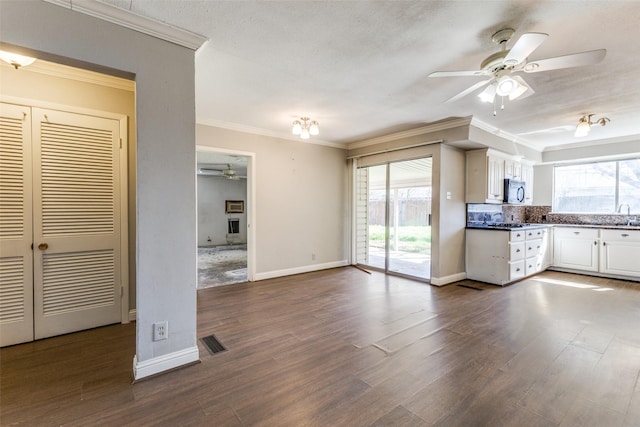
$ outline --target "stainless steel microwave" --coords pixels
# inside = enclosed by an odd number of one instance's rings
[[[513,204],[523,204],[525,200],[525,182],[508,178],[504,180],[504,203]]]

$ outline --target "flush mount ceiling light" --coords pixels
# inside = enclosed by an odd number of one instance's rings
[[[319,124],[316,120],[312,120],[308,117],[302,117],[299,119],[294,120],[292,127],[292,134],[298,135],[303,139],[309,139],[310,136],[315,136],[319,134]]]
[[[30,57],[9,52],[0,50],[0,59],[7,63],[11,65],[16,69],[27,66],[33,63],[37,58]]]
[[[595,114],[589,114],[581,117],[575,131],[574,137],[583,137],[588,135],[591,129],[591,126],[596,125],[605,126],[610,122],[610,118],[603,117],[592,122],[592,117]]]

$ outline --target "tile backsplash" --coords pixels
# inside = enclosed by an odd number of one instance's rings
[[[467,222],[497,222],[520,223],[553,224],[574,224],[597,225],[622,225],[626,223],[627,216],[619,214],[560,214],[551,212],[551,206],[496,205],[492,204],[467,204]]]

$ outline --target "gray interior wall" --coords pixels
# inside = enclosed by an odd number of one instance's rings
[[[198,246],[225,245],[229,243],[226,236],[228,231],[228,219],[237,218],[240,222],[240,232],[235,238],[233,243],[247,243],[246,199],[247,193],[247,184],[245,179],[231,180],[215,176],[197,175],[197,202],[198,224]],[[225,200],[240,200],[245,202],[245,213],[225,214]]]
[[[255,272],[257,277],[274,272],[348,260],[348,241],[347,164],[344,150],[320,145],[257,135],[197,124],[196,137],[198,145],[255,153],[255,166],[252,172],[255,176],[255,222],[256,244]]]
[[[464,151],[444,145],[441,150],[440,171],[440,205],[439,238],[438,277],[444,278],[458,274],[465,271],[465,238],[466,216],[465,191],[465,169],[466,157]]]
[[[134,91],[115,88],[32,71],[32,66],[16,70],[8,65],[0,67],[0,95],[39,101],[126,115],[128,119],[128,196],[129,221],[128,228],[129,251],[128,255],[129,267],[129,309],[135,308],[135,200],[135,157],[136,149],[135,96]]]
[[[38,51],[41,58],[50,54],[131,72],[136,75],[137,150],[136,169],[137,180],[136,237],[137,319],[136,354],[138,362],[196,347],[196,215],[194,170],[195,158],[195,133],[194,51],[97,19],[48,3],[32,1],[1,1],[0,6],[0,39],[4,42]],[[162,320],[169,321],[169,339],[162,341],[152,342],[152,323]]]

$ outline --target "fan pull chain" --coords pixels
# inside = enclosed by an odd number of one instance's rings
[[[501,110],[504,110],[504,97],[501,97]]]
[[[493,107],[493,115],[494,117],[497,116],[496,105],[496,98],[494,98]]]

